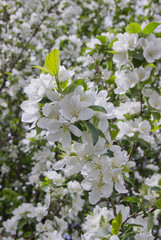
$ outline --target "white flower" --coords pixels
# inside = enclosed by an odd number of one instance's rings
[[[54,171],[51,170],[50,171],[46,171],[44,172],[44,176],[45,176],[49,179],[53,181],[53,183],[57,186],[61,186],[63,183],[65,179],[64,178],[61,174],[56,172],[57,171],[52,170]]]
[[[29,100],[26,101],[25,101],[21,104],[21,108],[22,108],[24,112],[22,114],[22,122],[27,122],[29,123],[34,122],[34,123],[40,118],[39,109],[39,105],[36,103],[34,103]]]
[[[140,81],[144,81],[148,79],[150,75],[151,71],[151,68],[149,67],[143,68],[141,65],[139,68],[135,68],[134,71],[138,74],[139,78]]]
[[[111,236],[109,240],[119,240],[118,236],[116,235],[112,235],[114,236]]]
[[[93,109],[87,108],[82,107],[81,98],[80,100],[80,95],[74,95],[69,94],[65,96],[63,100],[60,101],[60,108],[61,106],[60,112],[63,116],[65,118],[71,122],[71,123],[75,122],[79,120],[87,120],[93,117],[94,113]]]
[[[77,195],[80,191],[81,193],[81,187],[79,183],[80,182],[78,182],[76,180],[68,182],[67,186],[70,193],[77,193]]]
[[[71,79],[72,75],[73,77],[74,71],[65,70],[67,69],[65,67],[60,65],[59,70],[58,77],[60,82],[64,82],[69,79]]]
[[[135,240],[153,240],[154,239],[153,236],[149,235],[150,234],[141,233],[137,233],[135,236]]]
[[[149,102],[152,107],[158,110],[161,110],[161,97],[157,92],[153,92],[149,99]]]
[[[138,129],[140,133],[144,134],[148,134],[151,129],[151,125],[150,124],[147,120],[143,120],[143,121],[139,123]]]
[[[44,230],[44,226],[40,221],[36,226],[36,231],[41,232],[45,231]]]
[[[62,143],[62,147],[65,148],[67,148],[71,143],[71,135],[70,130],[75,136],[79,137],[83,134],[82,133],[75,125],[73,125],[66,121],[58,121],[54,119],[50,119],[43,117],[40,119],[39,119],[37,123],[38,127],[46,129],[49,129],[47,137],[48,141],[52,143],[58,141],[59,141]]]
[[[8,221],[3,222],[3,225],[7,233],[8,232],[12,234],[16,234],[16,233],[18,222],[16,217],[11,217],[13,218],[6,220]]]

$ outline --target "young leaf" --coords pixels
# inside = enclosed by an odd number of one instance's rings
[[[60,56],[60,51],[57,49],[55,49],[49,53],[45,60],[45,68],[53,74],[53,75],[58,76],[60,63],[60,59],[59,54]]]
[[[21,219],[18,224],[17,228],[20,230],[22,230],[22,229],[24,226],[25,224],[26,226],[27,220],[28,219]]]
[[[148,215],[148,232],[153,228],[154,224],[154,218],[153,214],[149,212]]]
[[[125,201],[126,202],[139,203],[139,199],[135,197],[126,197],[122,199],[121,202]]]
[[[102,112],[107,113],[107,112],[104,107],[96,105],[92,105],[88,107],[92,109],[92,110]]]
[[[123,167],[122,171],[126,173],[128,173],[132,170],[130,169],[125,165],[122,165],[122,169]]]
[[[98,142],[99,134],[97,130],[94,126],[94,125],[89,122],[90,121],[85,121],[84,120],[85,124],[91,133],[92,134],[93,144],[94,145]]]
[[[160,209],[161,209],[161,198],[158,199],[156,205],[157,203],[157,208]]]
[[[54,74],[52,72],[45,68],[38,66],[32,66],[32,67],[40,69],[44,72],[48,73],[52,76],[54,76]]]
[[[161,128],[161,125],[157,125],[159,126],[154,126],[154,128],[149,131],[153,132]]]
[[[79,85],[82,85],[84,88],[85,91],[87,88],[87,84],[85,83],[85,79],[77,79],[79,80],[75,80],[67,87],[65,89],[62,93],[63,94],[67,94],[73,92],[75,88]]]
[[[131,22],[128,26],[127,24],[126,31],[127,32],[131,34],[136,33],[140,33],[141,31],[141,27],[138,23],[134,22],[132,24]]]
[[[147,34],[151,34],[161,23],[153,22],[149,23],[143,30],[142,33]]]
[[[97,37],[96,38],[101,41],[102,44],[105,44],[106,42],[106,36],[103,36],[101,35]]]
[[[125,176],[125,175],[122,171],[122,175],[124,179],[124,180],[132,184],[132,186],[134,186],[134,182],[129,178]]]
[[[117,54],[119,52],[107,50],[108,53]]]
[[[122,217],[121,210],[119,213],[112,222],[112,227],[111,231],[113,235],[118,235],[118,233],[122,223]]]
[[[108,48],[112,48],[113,47],[113,43],[116,41],[118,41],[118,38],[116,38],[112,40],[110,44],[109,42]]]

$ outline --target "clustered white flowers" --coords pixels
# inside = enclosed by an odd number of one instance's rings
[[[2,0],[0,12],[4,14],[0,20],[1,30],[0,48],[2,55],[1,59],[0,102],[1,109],[0,114],[2,121],[0,146],[2,150],[0,154],[1,161],[0,194],[0,240],[23,240],[27,239],[50,240],[127,240],[160,239],[161,233],[159,226],[159,221],[161,214],[161,177],[160,173],[161,121],[161,73],[160,61],[161,57],[160,16],[160,7],[156,1],[146,0],[141,6],[139,1],[104,1],[40,0],[24,0],[20,1]],[[149,23],[148,17],[153,20]]]

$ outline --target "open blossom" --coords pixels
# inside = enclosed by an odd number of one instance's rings
[[[154,108],[158,110],[161,110],[161,97],[157,92],[153,92],[150,97],[149,100],[150,105]]]
[[[79,130],[75,125],[68,123],[70,122],[64,121],[58,121],[54,119],[50,119],[43,117],[37,122],[38,127],[46,129],[48,129],[48,131],[47,138],[49,142],[53,143],[57,141],[59,141],[62,143],[62,147],[67,148],[71,143],[72,138],[71,137],[71,133],[69,132],[72,132],[75,136],[80,137],[82,134],[81,130]]]
[[[152,63],[153,62],[157,59],[161,58],[161,38],[157,38],[152,34],[150,35],[146,38],[141,38],[139,42],[140,42],[140,44],[143,49],[143,54],[148,63]]]
[[[128,60],[128,50],[134,50],[136,48],[137,44],[138,35],[136,34],[131,34],[127,33],[121,34],[121,33],[117,35],[118,39],[118,41],[115,41],[113,44],[113,50],[117,52],[118,53],[114,54],[113,60],[116,64],[119,67],[125,64]]]
[[[61,106],[60,112],[64,118],[65,118],[71,122],[71,123],[75,122],[79,120],[87,120],[93,117],[94,113],[94,112],[92,109],[88,108],[84,108],[82,105],[81,100],[79,95],[71,95],[69,94],[65,96],[63,100],[60,101],[60,108]]]
[[[102,208],[97,205],[94,209],[92,215],[87,215],[85,223],[83,224],[84,238],[84,239],[88,240],[95,239],[100,239],[104,237],[106,233],[106,231],[111,231],[112,226],[111,225],[109,222],[114,217],[112,213],[112,211],[106,210],[108,209],[104,207]]]
[[[69,79],[71,79],[72,75],[73,77],[74,71],[65,70],[67,69],[65,67],[60,65],[59,70],[58,77],[60,82],[64,82]]]
[[[22,108],[24,112],[22,114],[22,122],[27,122],[32,123],[32,122],[34,123],[40,118],[39,109],[38,103],[34,103],[29,100],[26,100],[28,101],[24,101],[21,105],[21,109]]]

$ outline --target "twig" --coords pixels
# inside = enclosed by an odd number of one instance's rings
[[[130,150],[129,159],[129,161],[134,151],[135,145],[135,143],[133,143],[131,149]]]
[[[142,116],[143,112],[142,106],[143,104],[143,96],[141,92],[140,99],[140,116]]]
[[[104,88],[104,84],[100,71],[98,66],[94,57],[92,55],[92,57],[94,61],[94,63],[95,69],[100,79],[102,86],[103,90]]]
[[[142,212],[143,211],[139,209],[139,210],[131,215],[122,223],[121,228],[122,232],[124,232],[124,226],[126,222],[130,219],[134,217],[135,218],[136,217],[138,213]]]
[[[115,205],[111,197],[109,197],[109,200],[111,204],[113,211],[115,218],[117,214]]]

